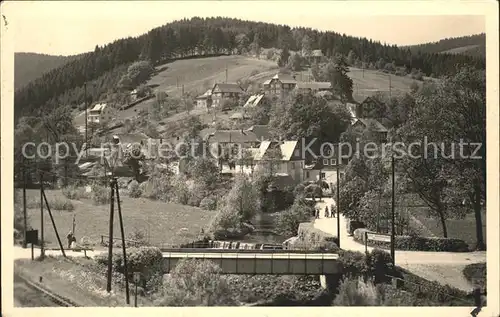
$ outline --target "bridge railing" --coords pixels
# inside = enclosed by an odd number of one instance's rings
[[[164,253],[191,253],[195,254],[202,253],[210,253],[245,254],[307,254],[337,254],[332,252],[326,252],[311,250],[300,250],[278,249],[223,249],[201,248],[163,248],[160,250]]]

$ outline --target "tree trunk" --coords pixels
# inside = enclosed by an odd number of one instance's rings
[[[473,202],[474,206],[474,212],[476,228],[476,239],[477,241],[476,246],[476,250],[481,251],[486,250],[486,246],[484,241],[482,224],[481,205],[481,189],[478,181],[476,178],[474,186],[474,198]]]
[[[443,232],[443,236],[444,238],[448,238],[448,236],[446,224],[446,220],[443,212],[442,209],[437,209],[439,210],[436,210],[439,216],[442,227]]]

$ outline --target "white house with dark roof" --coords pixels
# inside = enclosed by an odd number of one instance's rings
[[[112,118],[111,112],[109,107],[108,107],[106,103],[99,103],[101,104],[97,104],[92,108],[88,111],[88,122],[91,123],[97,123],[95,124],[104,123],[110,121]]]
[[[211,107],[212,105],[212,99],[211,97],[212,93],[212,89],[208,89],[206,92],[201,95],[200,95],[195,98],[196,102],[196,107],[200,109],[207,109]]]
[[[293,180],[295,184],[302,182],[304,178],[303,172],[305,161],[302,156],[301,145],[299,141],[262,141],[258,149],[255,153],[254,159],[256,162],[256,170],[263,169],[273,169],[274,174],[281,176],[289,176]]]

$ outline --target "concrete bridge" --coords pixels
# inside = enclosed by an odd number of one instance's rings
[[[339,255],[332,253],[320,253],[315,251],[285,250],[270,250],[200,249],[187,248],[185,249],[166,249],[162,251],[164,261],[163,264],[164,272],[169,273],[181,259],[189,258],[194,259],[210,260],[218,264],[224,274],[269,274],[292,275],[320,275],[321,284],[325,288],[335,286],[342,273],[342,264],[338,261]]]

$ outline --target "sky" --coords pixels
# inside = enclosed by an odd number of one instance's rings
[[[407,45],[438,41],[443,38],[463,36],[485,32],[485,18],[481,11],[468,10],[462,6],[458,9],[449,4],[428,8],[428,2],[424,7],[403,2],[355,1],[311,1],[159,1],[52,1],[31,2],[9,1],[2,6],[3,22],[7,21],[9,30],[13,32],[15,40],[14,52],[34,52],[55,55],[71,55],[93,50],[96,45],[103,45],[124,37],[141,35],[151,29],[175,20],[197,16],[201,17],[222,16],[294,26],[310,27],[316,29],[333,31],[359,37],[365,37],[390,44]]]

